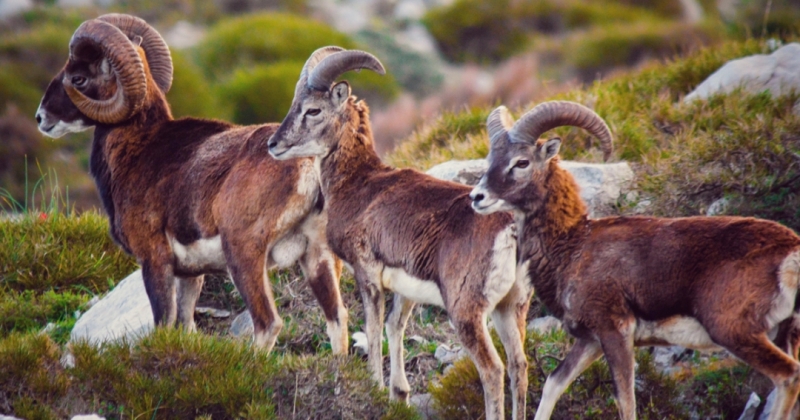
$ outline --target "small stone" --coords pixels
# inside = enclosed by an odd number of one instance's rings
[[[537,318],[530,321],[527,326],[527,331],[535,331],[541,334],[546,334],[555,331],[561,330],[562,324],[560,320],[552,316],[544,316],[546,317]]]
[[[73,355],[69,349],[67,348],[63,354],[60,360],[60,363],[63,367],[67,369],[76,367],[75,366],[75,359]]]
[[[56,329],[57,325],[51,322],[50,322],[39,332],[42,334],[48,334]]]
[[[250,315],[249,311],[244,311],[235,318],[230,327],[229,333],[235,337],[240,338],[248,338],[252,337],[254,333],[254,329],[252,319]]]
[[[214,318],[226,318],[231,316],[231,311],[224,310],[208,307],[195,307],[195,313],[208,315]]]
[[[352,346],[356,351],[356,353],[363,356],[368,354],[368,340],[366,334],[363,332],[355,332],[352,336],[352,342],[353,342]]]
[[[105,420],[105,417],[101,417],[96,414],[89,414],[85,415],[76,415],[71,418],[71,420]]]
[[[406,339],[410,342],[413,342],[419,344],[421,344],[425,342],[426,341],[422,336],[418,335],[414,335],[409,337]]]
[[[431,393],[422,394],[412,395],[409,399],[409,404],[416,408],[422,419],[431,419],[438,418],[434,409],[434,405],[432,399]]]
[[[452,349],[448,346],[444,344],[440,344],[435,351],[434,356],[441,364],[451,364],[458,360],[466,355],[465,351],[458,347]]]
[[[730,202],[728,198],[724,197],[717,200],[712,203],[708,208],[706,212],[706,216],[713,216],[725,214],[729,206]]]
[[[755,416],[758,409],[761,403],[761,398],[754,392],[752,392],[749,398],[743,411],[738,420],[755,420]]]

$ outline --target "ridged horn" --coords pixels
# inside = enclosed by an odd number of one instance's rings
[[[117,27],[131,40],[138,35],[142,38],[141,47],[144,49],[151,74],[154,80],[162,92],[166,94],[169,90],[171,86],[173,78],[173,65],[169,48],[163,38],[155,29],[142,19],[131,15],[114,13],[102,15],[96,19],[107,22]]]
[[[70,77],[65,76],[63,83],[66,92],[78,109],[90,118],[103,123],[116,123],[127,119],[142,106],[146,93],[147,85],[143,62],[136,49],[125,34],[117,27],[109,23],[94,19],[82,23],[71,38],[70,45],[70,59],[80,53],[80,48],[88,42],[100,48],[102,54],[108,61],[116,77],[117,90],[111,98],[103,100],[90,99],[73,86]]]
[[[610,157],[612,150],[612,136],[609,128],[601,117],[592,110],[578,103],[566,101],[551,101],[537,105],[520,118],[509,131],[512,142],[524,142],[535,144],[539,137],[548,130],[562,126],[575,126],[586,130],[599,139],[605,161]]]
[[[491,144],[494,143],[503,137],[514,124],[513,118],[505,106],[499,106],[491,112],[487,119],[487,129]]]
[[[305,63],[301,72],[300,77],[297,83],[295,91],[295,96],[296,98],[307,85],[308,75],[323,59],[330,55],[344,50],[343,48],[336,46],[325,46],[327,47],[322,47],[314,51],[309,57]]]
[[[348,50],[334,53],[322,59],[316,67],[310,71],[308,78],[308,86],[314,89],[328,91],[332,83],[338,76],[350,70],[367,69],[374,71],[379,74],[385,74],[385,70],[383,66],[377,58],[367,52],[356,50]]]

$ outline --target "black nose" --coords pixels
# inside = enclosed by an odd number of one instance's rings
[[[473,202],[477,202],[476,203],[481,201],[485,198],[484,194],[479,193],[473,197],[472,198]]]
[[[271,149],[276,147],[277,145],[277,141],[275,140],[270,140],[268,143],[268,147]]]
[[[35,117],[37,124],[40,124],[42,120],[42,118],[40,114],[38,112]]]

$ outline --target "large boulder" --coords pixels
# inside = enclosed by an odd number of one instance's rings
[[[622,194],[628,191],[632,186],[634,174],[629,164],[625,162],[602,164],[585,163],[570,161],[561,161],[560,166],[572,174],[579,186],[581,198],[587,203],[590,217],[601,217],[612,213],[612,208],[617,202]],[[461,183],[472,186],[476,184],[488,168],[488,162],[484,159],[462,161],[448,161],[430,168],[426,173],[438,178]]]
[[[684,103],[707,98],[716,94],[729,93],[740,88],[749,93],[760,93],[768,90],[773,96],[785,95],[794,92],[800,92],[800,43],[790,43],[776,50],[771,54],[758,54],[730,61],[724,65],[705,80],[684,98]]]
[[[71,341],[84,340],[97,344],[123,338],[130,339],[135,339],[151,331],[154,324],[152,312],[143,281],[141,270],[137,270],[121,281],[118,285],[83,314],[77,321],[71,333]]]

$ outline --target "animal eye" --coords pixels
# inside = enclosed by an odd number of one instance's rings
[[[321,110],[319,109],[308,109],[305,114],[309,116],[316,116],[316,115],[320,114]]]
[[[73,76],[71,79],[71,83],[75,86],[79,87],[84,86],[87,80],[86,77],[80,76]]]
[[[519,159],[521,160],[517,161],[514,167],[516,168],[523,169],[528,167],[529,165],[529,161],[524,159]]]

